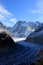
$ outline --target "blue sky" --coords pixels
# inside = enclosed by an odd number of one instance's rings
[[[0,21],[2,21],[5,25],[9,26],[13,26],[18,20],[27,21],[27,22],[30,21],[32,22],[35,21],[33,22],[38,21],[43,22],[43,0],[0,0]]]

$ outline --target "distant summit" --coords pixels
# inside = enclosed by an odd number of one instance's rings
[[[41,23],[35,22],[30,22],[22,21],[18,21],[13,27],[12,34],[13,32],[14,36],[21,37],[27,37],[31,32],[35,31],[35,30],[39,25]]]

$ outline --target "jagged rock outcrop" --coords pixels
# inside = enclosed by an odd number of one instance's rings
[[[6,30],[1,28],[0,31],[0,47],[5,47],[10,46],[8,47],[13,46],[14,46],[14,42],[15,43],[8,32]]]

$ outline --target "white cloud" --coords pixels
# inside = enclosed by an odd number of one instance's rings
[[[18,21],[14,18],[11,18],[9,21],[13,22],[11,23],[16,23]]]
[[[34,13],[36,13],[43,14],[43,0],[37,0],[35,3],[36,9],[31,11]]]
[[[12,24],[11,25],[14,23],[15,24],[17,20],[15,19],[13,14],[8,11],[8,10],[3,7],[5,6],[0,5],[0,21],[4,21],[2,22],[6,24],[6,25],[10,24],[8,25]]]
[[[37,10],[42,11],[43,11],[43,0],[38,0],[36,3]]]
[[[18,21],[14,18],[11,18],[10,21],[13,22]]]
[[[5,17],[1,15],[0,14],[0,18],[4,19]]]
[[[31,12],[39,14],[43,14],[43,11],[37,10],[31,10]]]
[[[8,12],[1,4],[0,7],[0,12],[6,15],[12,15],[12,13]]]
[[[39,13],[38,12],[37,10],[31,10],[31,12],[35,13]]]

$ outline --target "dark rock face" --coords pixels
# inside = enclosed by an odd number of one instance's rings
[[[0,35],[0,47],[12,46],[14,45],[14,41],[13,40],[10,36],[11,35],[9,35],[5,32],[1,32]]]

